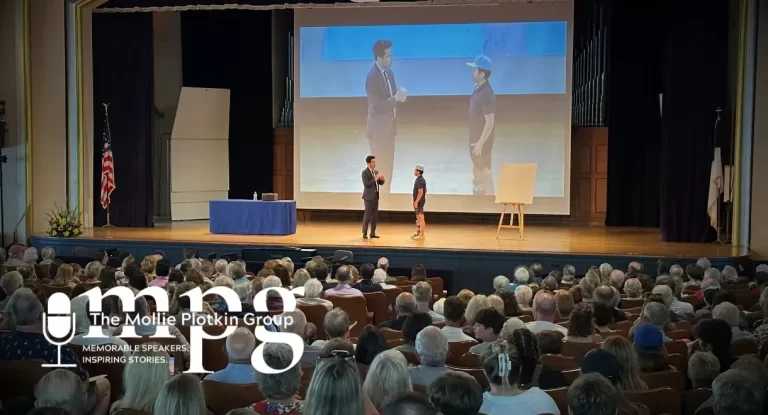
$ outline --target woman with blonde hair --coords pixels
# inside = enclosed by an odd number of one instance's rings
[[[514,292],[518,306],[522,310],[531,310],[531,305],[534,293],[530,286],[524,285],[516,288]]]
[[[122,398],[113,403],[110,412],[114,412],[120,409],[129,409],[137,411],[152,412],[156,400],[163,386],[170,378],[169,364],[170,360],[169,356],[165,351],[159,350],[139,350],[133,353],[134,358],[125,367],[123,374],[123,382],[124,392]],[[166,362],[161,363],[156,361]]]
[[[319,359],[306,393],[303,415],[372,415],[377,413],[363,393],[358,370],[353,356],[346,350],[334,350]]]
[[[476,295],[470,290],[466,289],[462,289],[457,295],[457,298],[461,301],[466,305],[470,302],[469,301]]]
[[[71,265],[67,264],[62,264],[58,269],[56,274],[53,280],[50,284],[52,286],[65,286],[74,287],[76,284],[71,281],[74,271]]]
[[[638,356],[634,346],[628,339],[618,336],[612,336],[605,339],[601,348],[606,351],[614,355],[621,364],[622,368],[621,379],[619,384],[624,391],[644,391],[649,389],[640,376],[641,370]]]
[[[155,415],[176,415],[180,414],[189,415],[207,415],[207,410],[205,401],[199,378],[189,374],[182,374],[172,378],[164,384],[159,393],[155,402],[153,413]]]
[[[474,326],[476,314],[481,310],[487,308],[491,307],[490,301],[488,300],[487,296],[483,295],[476,295],[469,301],[465,310],[464,316],[466,321],[466,326]]]
[[[574,308],[574,301],[573,297],[569,291],[565,290],[557,290],[555,293],[555,299],[560,317],[562,318],[566,318],[570,315]]]
[[[305,294],[305,285],[311,278],[309,273],[305,268],[300,268],[294,273],[292,281],[293,287],[291,291],[294,295],[303,297]]]
[[[151,255],[149,256],[145,256],[141,262],[140,267],[141,271],[145,273],[150,281],[156,277],[156,259]]]
[[[405,393],[413,391],[408,370],[408,364],[403,354],[395,350],[387,350],[377,355],[369,368],[363,387],[363,391],[368,397],[376,408],[382,408]]]

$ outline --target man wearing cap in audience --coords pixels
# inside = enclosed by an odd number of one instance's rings
[[[469,117],[469,140],[470,154],[473,166],[473,195],[494,195],[494,188],[491,170],[491,153],[493,148],[495,120],[496,100],[494,92],[489,83],[492,65],[491,59],[484,55],[478,55],[472,63],[467,63],[472,69],[472,79],[477,84],[470,98]]]
[[[415,211],[416,218],[417,232],[411,238],[415,240],[425,240],[425,226],[424,209],[427,191],[426,182],[423,176],[424,170],[424,166],[418,163],[414,168],[414,174],[416,177],[413,190],[413,207]]]

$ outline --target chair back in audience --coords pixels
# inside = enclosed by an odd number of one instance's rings
[[[215,415],[224,415],[231,410],[249,406],[264,399],[264,397],[259,388],[258,384],[229,384],[215,381],[203,380],[201,383],[207,407]]]
[[[696,389],[689,390],[684,393],[682,397],[682,410],[683,415],[694,415],[697,409],[712,396],[712,390],[708,388],[694,388]]]
[[[664,348],[668,354],[680,354],[684,356],[688,356],[688,351],[687,344],[680,340],[672,341],[664,344]]]
[[[396,285],[400,286],[401,285],[405,285],[410,282],[409,279],[409,277],[405,276],[397,276],[396,279]]]
[[[543,366],[547,368],[561,370],[568,370],[579,369],[579,365],[574,357],[568,356],[549,354],[545,354],[540,357],[540,361]]]
[[[580,358],[590,351],[601,347],[601,343],[584,343],[567,341],[563,341],[562,355],[576,358]]]
[[[448,358],[448,364],[457,366],[461,366],[460,361],[462,356],[466,353],[468,353],[470,348],[478,343],[473,340],[467,340],[469,341],[451,342],[448,343],[448,349],[449,353]]]
[[[622,337],[629,338],[629,332],[632,326],[632,322],[626,320],[620,322],[612,323],[607,325],[608,328],[613,331],[620,331]]]
[[[466,368],[477,368],[482,367],[481,357],[474,353],[467,352],[463,354],[460,358],[458,366]]]
[[[673,367],[683,374],[683,376],[687,378],[687,369],[688,359],[687,355],[683,355],[678,353],[667,354],[667,360],[669,365]]]
[[[668,387],[674,389],[678,394],[682,394],[686,388],[686,379],[683,373],[672,367],[668,370],[656,372],[647,372],[641,373],[640,377],[647,385],[649,389],[652,389]]]
[[[67,285],[61,286],[56,286],[41,284],[40,289],[45,293],[46,297],[49,297],[56,293],[60,292],[65,294],[68,296],[70,295],[72,288]]]
[[[404,356],[409,365],[417,366],[420,365],[420,360],[417,355],[416,353],[409,351],[399,350]]]
[[[376,325],[389,320],[389,313],[386,295],[382,292],[373,292],[369,293],[363,293],[366,303],[366,307],[368,311],[373,312],[373,324]]]
[[[123,384],[123,374],[125,367],[125,363],[118,363],[124,354],[120,351],[110,351],[86,352],[81,345],[70,344],[68,346],[78,358],[84,368],[90,376],[106,375],[109,382],[110,382],[111,394],[110,402],[114,402],[120,398],[124,393]],[[105,357],[111,361],[104,362],[97,359],[85,359],[88,357]]]
[[[226,338],[219,339],[202,339],[203,357],[203,365],[206,370],[211,371],[216,371],[224,369],[229,364],[226,348]],[[221,336],[227,328],[224,326],[203,326],[203,331],[212,336]],[[191,339],[190,334],[191,326],[176,324],[179,330],[186,339]],[[259,344],[258,339],[256,344]]]
[[[672,330],[665,333],[670,339],[675,340],[679,340],[688,339],[691,337],[688,331],[686,330],[679,329],[675,330]]]
[[[313,323],[316,327],[316,340],[327,340],[327,335],[324,328],[324,318],[328,311],[325,306],[318,304],[309,305],[305,304],[297,303],[297,307],[305,314],[307,321]]]
[[[394,330],[387,328],[383,328],[379,330],[384,337],[387,343],[387,348],[390,349],[397,347],[404,344],[404,340],[402,331]]]
[[[426,281],[431,287],[432,289],[433,301],[432,299],[431,304],[438,299],[443,297],[444,284],[442,278],[438,277],[434,277],[432,278],[427,278]]]
[[[758,355],[758,351],[757,342],[752,339],[741,339],[731,343],[731,352],[734,357],[738,357],[743,355],[750,354]]]
[[[482,368],[465,368],[456,366],[448,365],[445,366],[451,370],[462,372],[470,375],[474,377],[480,384],[482,388],[486,391],[490,390],[490,384],[487,378],[484,373]]]
[[[619,303],[619,308],[622,309],[633,309],[638,307],[642,307],[644,302],[644,299],[640,298],[641,299],[636,299],[622,298]]]
[[[350,337],[358,338],[368,322],[368,314],[366,306],[366,301],[365,297],[356,296],[352,297],[330,296],[327,299],[331,301],[335,307],[341,308],[343,310],[347,313],[352,321],[356,321],[358,323],[350,330]]]
[[[681,414],[681,399],[678,392],[671,388],[666,387],[644,391],[625,391],[625,396],[632,402],[642,404],[648,407],[651,415],[670,414]]]
[[[386,301],[388,312],[388,316],[387,320],[393,320],[397,317],[396,302],[396,297],[404,291],[396,286],[391,288],[387,288],[382,291],[386,297]]]
[[[123,340],[131,346],[135,347],[145,343],[156,343],[165,346],[180,346],[180,341],[176,338],[162,338],[146,336],[131,338],[123,338]],[[169,354],[174,358],[175,373],[182,373],[185,369],[183,351],[177,351]]]
[[[555,402],[561,414],[568,414],[568,404],[567,395],[568,387],[563,387],[561,388],[546,390],[545,391]]]
[[[34,398],[34,388],[38,381],[52,369],[40,366],[46,362],[39,359],[26,360],[0,361],[0,371],[3,375],[0,378],[0,400],[5,401],[11,398],[20,397]]]
[[[49,278],[51,277],[49,273],[50,268],[50,264],[34,264],[35,274],[37,276],[38,280]]]
[[[575,369],[571,370],[565,370],[561,371],[561,373],[566,384],[570,386],[581,374],[581,369]]]
[[[132,409],[128,409],[122,408],[116,410],[109,415],[153,415],[149,412],[148,412]]]

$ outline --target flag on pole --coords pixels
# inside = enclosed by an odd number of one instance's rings
[[[108,104],[103,104],[105,108],[105,116],[103,134],[104,145],[102,155],[101,188],[100,200],[103,208],[107,209],[110,203],[110,197],[115,188],[116,188],[114,174],[114,165],[113,156],[111,148],[111,134],[108,117]]]
[[[712,227],[717,229],[719,220],[718,213],[719,211],[718,206],[720,194],[723,194],[723,170],[721,158],[721,150],[719,146],[714,149],[714,157],[711,166],[708,201],[708,214],[710,218],[710,224]]]

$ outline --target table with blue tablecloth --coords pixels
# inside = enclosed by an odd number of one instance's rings
[[[216,234],[274,235],[289,235],[296,233],[296,201],[265,201],[243,200],[210,200],[209,205],[209,228],[211,233]]]

